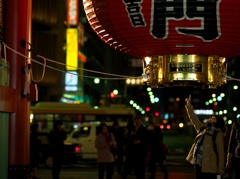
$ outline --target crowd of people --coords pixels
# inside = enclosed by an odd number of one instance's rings
[[[193,106],[191,104],[191,94],[186,100],[185,108],[189,118],[189,120],[195,129],[197,134],[186,158],[186,160],[193,164],[195,173],[195,179],[225,179],[229,178],[238,179],[240,178],[240,172],[239,168],[240,162],[240,118],[233,124],[231,129],[228,132],[230,136],[226,135],[226,127],[225,122],[221,116],[215,115],[209,117],[207,123],[203,123],[194,112]],[[132,174],[136,175],[136,179],[144,179],[146,170],[150,173],[150,179],[155,179],[156,166],[159,166],[164,175],[164,179],[168,179],[169,177],[168,170],[166,165],[167,153],[163,143],[163,136],[159,126],[152,126],[151,130],[143,125],[143,120],[140,116],[136,116],[134,119],[129,121],[127,127],[127,133],[123,134],[119,127],[118,123],[114,121],[113,128],[115,130],[110,130],[109,126],[107,126],[107,133],[113,135],[112,142],[105,146],[104,150],[108,151],[108,155],[112,155],[114,160],[108,161],[112,167],[116,163],[118,174],[122,176],[123,179],[126,179],[128,175]],[[119,150],[118,149],[117,157],[112,154],[110,149],[111,143],[115,143]],[[99,172],[101,176],[99,174],[99,179],[104,179],[103,175],[104,171],[103,168],[99,167]],[[114,171],[111,167],[111,171],[106,179],[111,179]],[[96,139],[96,146],[100,155],[102,148],[97,146],[98,136]],[[101,160],[98,160],[100,164],[101,166]]]
[[[103,122],[100,125],[100,130],[95,139],[95,147],[97,148],[98,174],[98,179],[111,179],[115,171],[124,179],[127,179],[128,175],[135,175],[137,179],[145,179],[145,172],[150,172],[150,179],[155,179],[156,171],[156,167],[159,166],[164,176],[164,179],[168,179],[169,175],[166,163],[168,152],[163,142],[163,135],[159,126],[149,125],[148,127],[144,125],[143,120],[141,116],[136,116],[132,119],[130,119],[124,129],[120,127],[118,121],[114,121],[111,127]],[[191,123],[195,129],[197,134],[186,158],[194,167],[195,175],[195,179],[206,179],[223,178],[227,174],[229,178],[240,179],[240,119],[239,117],[228,132],[229,136],[224,138],[227,129],[223,118],[219,116],[212,116],[208,119],[207,123],[203,123],[194,112],[193,106],[191,104],[191,95],[186,100],[185,108]],[[52,151],[53,164],[52,171],[52,175],[53,179],[58,179],[61,170],[63,150],[63,143],[66,138],[66,132],[63,130],[61,121],[55,121],[54,129],[50,134],[49,140]],[[41,155],[41,143],[37,137],[38,125],[34,124],[31,126],[30,147],[30,162],[33,168],[32,177],[37,179],[36,173]]]
[[[135,174],[136,179],[145,179],[145,172],[147,168],[151,175],[151,179],[155,179],[156,167],[157,162],[164,173],[164,179],[168,179],[168,171],[166,165],[166,152],[162,149],[163,139],[162,133],[158,125],[149,130],[147,129],[143,123],[143,119],[139,116],[137,116],[133,119],[129,120],[125,132],[121,130],[117,121],[113,122],[113,126],[108,126],[104,123],[101,123],[100,127],[100,131],[96,138],[95,142],[95,146],[98,151],[98,160],[99,166],[98,175],[98,179],[104,179],[104,174],[106,171],[106,179],[111,179],[114,172],[114,167],[116,163],[116,168],[119,175],[124,179],[129,175]],[[112,146],[117,148],[117,153],[113,153],[111,150]]]

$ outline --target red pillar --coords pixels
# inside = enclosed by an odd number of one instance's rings
[[[23,170],[24,166],[29,165],[29,136],[30,132],[29,128],[29,103],[26,98],[21,98],[21,93],[24,88],[24,79],[25,75],[22,71],[22,67],[25,66],[26,60],[25,58],[12,51],[7,50],[7,59],[10,64],[10,87],[16,90],[16,100],[12,101],[11,105],[15,106],[16,111],[10,114],[9,125],[9,164],[11,170],[11,166],[19,165],[18,166],[17,170]],[[26,54],[26,49],[20,46],[20,40],[25,40],[31,43],[31,35],[32,13],[32,0],[6,0],[5,5],[6,9],[5,10],[6,13],[4,17],[4,42],[10,47],[18,52],[22,54]]]

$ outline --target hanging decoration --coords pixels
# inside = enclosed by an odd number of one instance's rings
[[[240,19],[239,2],[235,0],[206,0],[202,1],[192,0],[175,0],[169,1],[165,0],[161,1],[157,0],[107,0],[103,1],[99,0],[83,0],[84,9],[90,25],[100,38],[106,43],[113,48],[134,57],[142,58],[149,57],[150,61],[154,59],[159,58],[163,60],[163,64],[167,66],[157,71],[164,70],[163,74],[155,73],[151,74],[152,77],[157,78],[158,83],[153,83],[154,79],[146,80],[148,84],[155,87],[181,85],[206,86],[213,88],[226,83],[225,77],[227,70],[226,59],[238,56],[240,51],[240,37],[239,39]],[[182,70],[178,71],[170,70],[172,66],[176,66],[178,69],[184,65],[189,67],[187,71]],[[148,63],[144,60],[143,64],[145,65],[143,71],[149,70]],[[221,64],[221,70],[216,72],[215,64]],[[219,78],[211,78],[217,74],[221,78],[219,82]],[[187,77],[175,78],[176,74]],[[196,73],[195,68],[200,65],[201,67]],[[196,78],[190,78],[188,77],[195,74]],[[146,79],[145,71],[142,78]],[[158,79],[160,75],[162,79]],[[208,71],[214,72],[214,74]],[[205,80],[202,80],[204,76]]]

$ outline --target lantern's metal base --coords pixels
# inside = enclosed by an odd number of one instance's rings
[[[206,88],[215,88],[224,84],[226,84],[227,66],[225,58],[217,56],[211,56],[189,55],[181,55],[155,55],[151,57],[145,57],[143,61],[143,82],[149,85],[153,88],[167,87],[176,86],[192,86]]]

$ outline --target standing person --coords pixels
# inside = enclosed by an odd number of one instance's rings
[[[52,175],[53,179],[59,179],[59,177],[65,154],[64,144],[64,140],[66,140],[66,133],[64,129],[62,127],[62,121],[55,121],[53,131],[50,132],[49,139],[51,152],[53,161],[52,168]]]
[[[226,167],[227,169],[231,169],[232,167],[234,175],[234,179],[239,179],[240,177],[240,167],[239,169],[240,163],[240,117],[238,117],[236,122],[234,122],[232,126],[230,135],[229,139],[228,148],[227,158]]]
[[[193,108],[191,104],[191,95],[185,99],[186,103],[185,107],[187,111],[189,119],[192,124],[197,132],[197,135],[193,144],[186,159],[189,162],[194,165],[195,173],[195,179],[216,179],[218,175],[222,175],[225,169],[224,166],[224,143],[223,134],[225,131],[225,124],[223,119],[219,116],[213,116],[208,120],[207,124],[202,123],[194,112]]]
[[[135,129],[132,135],[132,150],[133,162],[134,170],[136,177],[136,179],[144,179],[145,177],[145,162],[147,150],[146,141],[146,136],[147,134],[145,126],[143,125],[143,121],[141,117],[140,116],[136,116],[134,119],[135,123]]]
[[[115,160],[110,148],[112,146],[110,145],[116,146],[117,144],[115,139],[112,133],[110,133],[110,132],[107,125],[105,123],[101,123],[99,127],[99,129],[100,131],[95,140],[95,146],[97,149],[98,158],[97,159],[99,168],[98,171],[98,179],[104,179],[105,167],[106,169],[106,179],[112,179],[113,172],[114,170],[114,164]]]
[[[161,130],[159,126],[154,126],[152,137],[150,140],[150,151],[149,166],[150,172],[151,174],[150,179],[155,179],[156,165],[156,163],[158,163],[164,174],[164,179],[168,179],[168,171],[166,165],[166,155],[165,151],[164,151],[162,146],[163,142],[163,136]]]
[[[113,123],[112,134],[113,134],[115,139],[117,143],[117,154],[118,155],[114,156],[116,160],[118,174],[121,175],[122,173],[123,160],[124,150],[124,135],[122,130],[119,125],[118,121],[114,121]]]
[[[32,124],[30,127],[31,132],[30,137],[30,162],[32,169],[32,173],[31,175],[33,179],[37,179],[37,169],[41,159],[42,154],[41,153],[41,141],[38,137],[38,128],[39,128],[38,124]]]
[[[129,119],[126,127],[127,132],[126,130],[125,143],[125,161],[123,170],[122,174],[122,178],[125,179],[127,178],[127,175],[132,173],[133,167],[133,159],[132,155],[133,151],[132,136],[133,133],[135,129],[135,127],[133,119]]]

